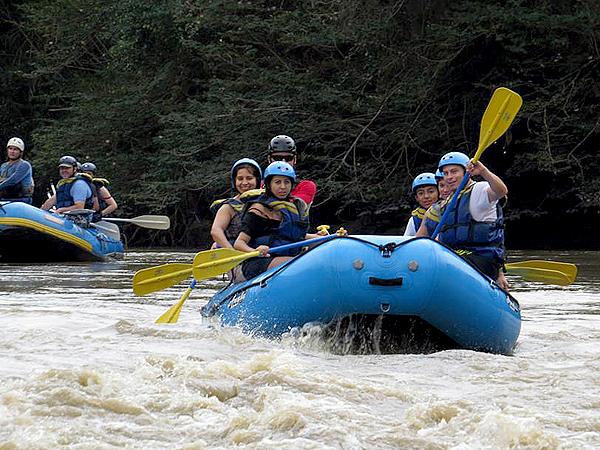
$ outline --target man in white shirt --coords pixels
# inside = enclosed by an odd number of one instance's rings
[[[441,228],[439,236],[440,241],[456,250],[459,254],[479,268],[484,273],[497,281],[500,286],[507,289],[508,285],[501,269],[504,263],[504,223],[502,209],[497,202],[507,195],[508,189],[501,179],[480,162],[472,163],[467,155],[459,152],[449,152],[442,157],[439,164],[439,169],[444,173],[444,180],[449,186],[452,191],[456,191],[467,171],[472,176],[480,176],[484,181],[479,182],[469,181],[467,186],[463,189]]]

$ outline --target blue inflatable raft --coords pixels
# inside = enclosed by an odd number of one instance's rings
[[[45,262],[78,261],[100,261],[115,257],[122,257],[124,253],[124,247],[121,241],[117,226],[106,222],[100,222],[86,226],[82,221],[82,226],[76,224],[77,217],[69,218],[65,216],[50,213],[21,202],[0,202],[0,262]]]
[[[307,331],[307,324],[322,324],[323,336],[332,339],[333,350],[352,353],[372,351],[386,353],[429,352],[452,348],[511,354],[520,332],[521,320],[519,303],[494,282],[442,244],[427,238],[410,238],[391,236],[351,236],[328,240],[282,265],[272,269],[247,282],[229,285],[214,296],[202,309],[203,316],[218,316],[222,324],[241,327],[245,331],[268,337],[276,337],[288,332]]]

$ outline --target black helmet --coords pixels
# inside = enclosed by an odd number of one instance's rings
[[[272,138],[269,144],[268,149],[269,153],[283,152],[287,152],[295,154],[296,152],[296,145],[294,141],[291,137],[284,135],[279,135]]]
[[[86,162],[81,165],[81,170],[85,172],[91,172],[95,173],[97,170],[97,168],[95,164],[91,162]]]
[[[65,166],[66,167],[71,167],[78,168],[78,164],[77,159],[71,156],[62,156],[59,160],[59,167]]]

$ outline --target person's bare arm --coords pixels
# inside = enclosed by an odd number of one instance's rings
[[[216,215],[211,228],[211,236],[217,245],[222,248],[231,248],[233,247],[226,237],[225,231],[229,225],[235,213],[235,211],[230,205],[226,204],[220,207]]]
[[[44,210],[48,211],[49,210],[54,206],[56,205],[56,193],[49,198],[42,204],[41,209]]]
[[[118,207],[117,203],[112,196],[110,192],[107,188],[103,186],[98,191],[99,197],[108,205],[101,212],[103,216],[107,216],[116,210]]]
[[[492,172],[482,163],[478,161],[477,163],[470,162],[467,169],[471,175],[479,175],[486,181],[489,183],[488,196],[489,201],[492,202],[496,201],[506,196],[508,192],[508,189],[505,183],[496,175]]]

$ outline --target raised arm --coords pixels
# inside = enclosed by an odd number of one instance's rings
[[[496,201],[507,195],[508,189],[505,183],[496,175],[492,172],[482,163],[479,161],[475,163],[470,162],[467,167],[467,171],[469,171],[472,176],[477,175],[481,176],[486,181],[489,183],[488,196],[489,201],[492,202]]]

